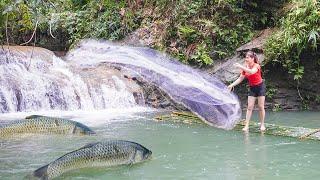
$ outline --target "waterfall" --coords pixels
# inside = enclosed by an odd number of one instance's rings
[[[155,85],[163,91],[174,101],[184,106],[197,115],[205,122],[218,128],[231,129],[240,120],[241,114],[240,104],[235,94],[229,92],[224,84],[217,79],[205,73],[182,64],[176,60],[164,54],[149,48],[123,46],[104,41],[84,40],[78,47],[68,53],[64,60],[57,57],[51,51],[41,48],[16,46],[12,47],[3,46],[0,50],[0,112],[4,113],[11,112],[53,110],[96,110],[112,108],[123,108],[137,106],[137,92],[142,93],[140,89],[129,83],[118,70],[112,69],[110,65],[120,67],[132,75],[138,77],[147,82]]]
[[[88,67],[99,64],[108,63],[119,66],[129,71],[150,83],[154,84],[167,93],[174,101],[183,105],[191,111],[199,116],[202,120],[210,125],[220,128],[227,129],[231,129],[240,120],[241,114],[240,104],[238,99],[234,94],[229,92],[224,84],[217,79],[195,69],[189,67],[163,54],[149,48],[121,46],[111,42],[90,40],[84,40],[77,48],[68,53],[66,60],[81,67]]]
[[[110,73],[111,69],[101,66],[95,66],[90,68],[82,69],[55,56],[53,52],[42,48],[14,46],[3,46],[0,50],[0,112],[4,113],[11,112],[29,111],[50,110],[88,110],[128,107],[137,106],[133,94],[126,85],[121,77],[114,74]]]

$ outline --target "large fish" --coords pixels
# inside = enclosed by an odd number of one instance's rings
[[[31,115],[33,116],[29,116],[24,120],[17,120],[5,125],[1,127],[0,128],[0,137],[11,135],[19,133],[33,133],[66,134],[96,134],[90,128],[78,122],[66,119],[51,117],[36,115]]]
[[[119,165],[128,165],[140,162],[151,159],[152,152],[138,143],[128,141],[120,140],[114,140],[110,141],[99,142],[87,145],[79,149],[66,154],[52,162],[34,171],[32,177],[34,178],[47,179],[51,179],[57,177],[66,172],[71,170],[88,167],[109,167]]]

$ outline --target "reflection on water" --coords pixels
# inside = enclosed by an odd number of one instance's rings
[[[257,140],[259,141],[252,142],[250,139],[250,133],[248,132],[243,132],[244,136],[245,154],[247,158],[245,163],[249,171],[248,177],[252,177],[254,179],[260,179],[264,177],[265,177],[265,169],[266,169],[265,165],[267,162],[266,154],[265,149],[265,137],[264,133],[261,133]],[[256,161],[261,161],[257,163]]]
[[[59,157],[67,152],[74,150],[88,143],[108,139],[120,139],[136,141],[153,151],[153,157],[151,161],[133,166],[123,166],[110,168],[84,169],[73,171],[65,174],[60,178],[67,179],[228,179],[232,180],[244,179],[318,179],[320,164],[318,160],[320,156],[318,152],[320,145],[320,141],[300,141],[296,139],[255,133],[245,133],[238,131],[226,131],[199,124],[194,125],[168,122],[156,122],[150,119],[157,112],[126,112],[118,113],[107,112],[97,113],[65,113],[74,120],[78,119],[82,122],[90,122],[89,126],[99,134],[95,136],[26,135],[9,139],[0,139],[0,179],[20,179],[27,174]],[[281,119],[287,118],[278,113]],[[5,119],[3,114],[0,119]],[[309,120],[306,115],[304,120]]]
[[[267,112],[266,114],[266,118],[265,122],[268,123],[273,123],[281,125],[290,126],[300,127],[313,128],[320,128],[320,112],[310,111],[302,111],[298,112]],[[252,119],[258,122],[259,121],[258,114],[259,113],[253,113]]]

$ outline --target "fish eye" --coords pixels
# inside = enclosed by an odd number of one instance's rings
[[[144,153],[144,159],[149,159],[151,157],[152,153],[151,151],[148,151]]]

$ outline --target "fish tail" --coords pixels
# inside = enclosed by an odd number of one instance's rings
[[[41,179],[42,180],[47,180],[48,178],[48,174],[47,172],[48,166],[50,164],[46,165],[42,167],[41,167],[33,172],[33,176]]]

